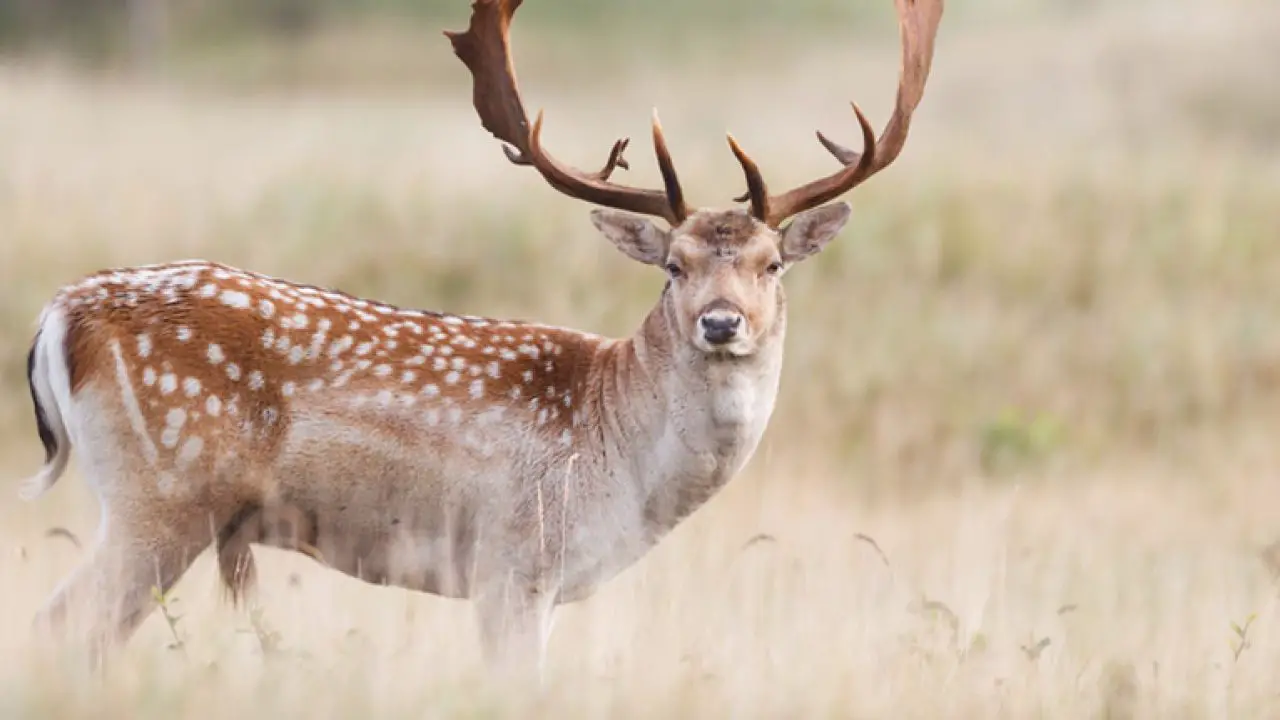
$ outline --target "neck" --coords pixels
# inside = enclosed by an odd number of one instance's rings
[[[601,347],[595,364],[594,385],[600,390],[597,408],[600,425],[599,470],[616,482],[623,482],[643,506],[644,520],[654,541],[708,500],[735,475],[753,454],[773,410],[782,362],[783,322],[762,344],[758,352],[748,357],[717,357],[704,354],[680,337],[664,301],[647,316],[639,331],[629,339]]]

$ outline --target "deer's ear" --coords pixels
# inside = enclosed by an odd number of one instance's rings
[[[850,217],[851,208],[846,202],[837,202],[808,210],[797,215],[782,232],[780,252],[785,263],[794,263],[818,253],[832,240],[836,237]]]
[[[620,250],[632,259],[651,265],[662,266],[666,259],[669,247],[669,233],[656,225],[646,217],[632,213],[610,209],[595,209],[590,214],[593,224]]]

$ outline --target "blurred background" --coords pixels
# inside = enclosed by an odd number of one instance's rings
[[[783,396],[771,434],[804,457],[827,456],[855,485],[929,486],[1056,462],[1093,462],[1098,454],[1177,452],[1194,438],[1280,415],[1280,215],[1275,208],[1280,171],[1280,12],[1270,2],[985,0],[948,6],[932,76],[906,152],[895,168],[850,196],[857,214],[839,243],[789,277],[793,318]],[[466,28],[470,3],[402,0],[0,0],[0,216],[3,220],[3,347],[24,348],[41,305],[59,285],[103,266],[205,257],[412,305],[537,319],[613,334],[631,333],[660,289],[661,274],[632,264],[593,234],[585,206],[553,192],[531,170],[510,166],[470,109],[469,77],[440,31]],[[812,131],[857,142],[848,100],[857,99],[879,128],[888,116],[896,83],[897,35],[889,0],[533,1],[521,10],[512,43],[529,112],[547,108],[547,141],[568,161],[595,167],[615,137],[636,136],[626,183],[657,182],[646,131],[650,110],[658,107],[694,204],[728,204],[743,184],[722,133],[733,130],[778,187],[832,170]],[[27,422],[22,351],[2,360],[0,416]]]
[[[764,443],[743,480],[692,522],[730,547],[761,530],[782,538],[789,528],[828,550],[827,532],[848,536],[842,519],[823,526],[793,504],[797,487],[898,543],[895,561],[977,597],[961,625],[970,634],[1016,633],[982,598],[1004,596],[1006,614],[1027,598],[1112,578],[1089,634],[1093,644],[1060,662],[1061,690],[1102,666],[1120,636],[1126,653],[1184,623],[1183,605],[1152,608],[1170,576],[1204,590],[1203,651],[1162,658],[1218,689],[1229,616],[1244,614],[1269,586],[1253,550],[1274,538],[1280,426],[1280,4],[1267,0],[950,0],[939,35],[933,71],[902,158],[850,197],[855,216],[835,244],[787,275],[791,317],[781,398]],[[536,320],[619,336],[633,332],[661,289],[662,273],[630,262],[591,229],[587,207],[552,191],[533,170],[510,165],[470,108],[470,78],[440,31],[467,27],[468,0],[0,0],[0,437],[9,475],[31,473],[42,457],[30,418],[23,359],[41,306],[61,285],[99,268],[202,257],[405,305]],[[563,160],[594,168],[617,136],[634,137],[625,183],[659,186],[647,138],[650,111],[657,107],[691,203],[726,206],[744,183],[723,136],[732,130],[778,189],[834,169],[813,130],[856,145],[855,99],[879,129],[889,116],[897,80],[898,40],[891,0],[528,0],[515,20],[513,50],[528,111],[546,108],[546,144]],[[92,531],[96,518],[88,492],[67,481],[37,507],[0,500],[0,515],[24,549],[52,522]],[[1004,519],[1018,489],[1041,499],[1021,534],[988,536],[963,520],[966,497]],[[963,557],[935,567],[933,550],[975,533],[1023,559],[975,566]],[[813,599],[764,569],[790,600],[750,622],[783,626]],[[32,611],[59,573],[48,569],[28,576]],[[652,562],[687,563],[695,541]],[[1143,607],[1147,624],[1128,625],[1118,607]],[[785,634],[798,656],[812,649],[794,634]],[[874,678],[882,658],[857,666]],[[1196,527],[1222,542],[1209,551]]]

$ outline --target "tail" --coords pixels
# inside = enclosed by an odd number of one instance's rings
[[[37,474],[23,481],[20,497],[29,501],[36,499],[49,490],[63,474],[70,459],[71,440],[66,427],[65,414],[70,408],[71,396],[70,375],[66,352],[67,320],[61,309],[51,305],[42,315],[28,355],[27,370],[29,388],[33,404],[38,434],[46,452],[46,462]]]

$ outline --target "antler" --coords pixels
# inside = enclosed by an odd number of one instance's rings
[[[556,160],[541,146],[542,112],[530,128],[520,95],[509,47],[510,20],[524,0],[475,0],[469,28],[465,33],[446,31],[456,53],[473,75],[473,102],[484,127],[497,138],[505,142],[504,151],[513,164],[534,166],[554,188],[567,195],[596,204],[664,218],[674,226],[682,223],[689,213],[655,110],[653,118],[653,140],[664,184],[664,190],[639,189],[609,182],[609,177],[616,168],[630,169],[623,155],[629,143],[627,137],[616,141],[602,170],[589,174]]]
[[[937,30],[943,10],[943,0],[895,0],[902,45],[902,61],[895,109],[879,139],[856,103],[851,103],[863,136],[863,153],[859,153],[831,141],[819,131],[816,139],[845,166],[841,170],[778,195],[770,195],[757,166],[729,134],[728,141],[746,176],[748,192],[734,200],[740,202],[750,199],[754,216],[772,227],[776,227],[789,217],[833,199],[851,190],[892,163],[900,154],[908,135],[912,114],[920,102],[930,69]]]

